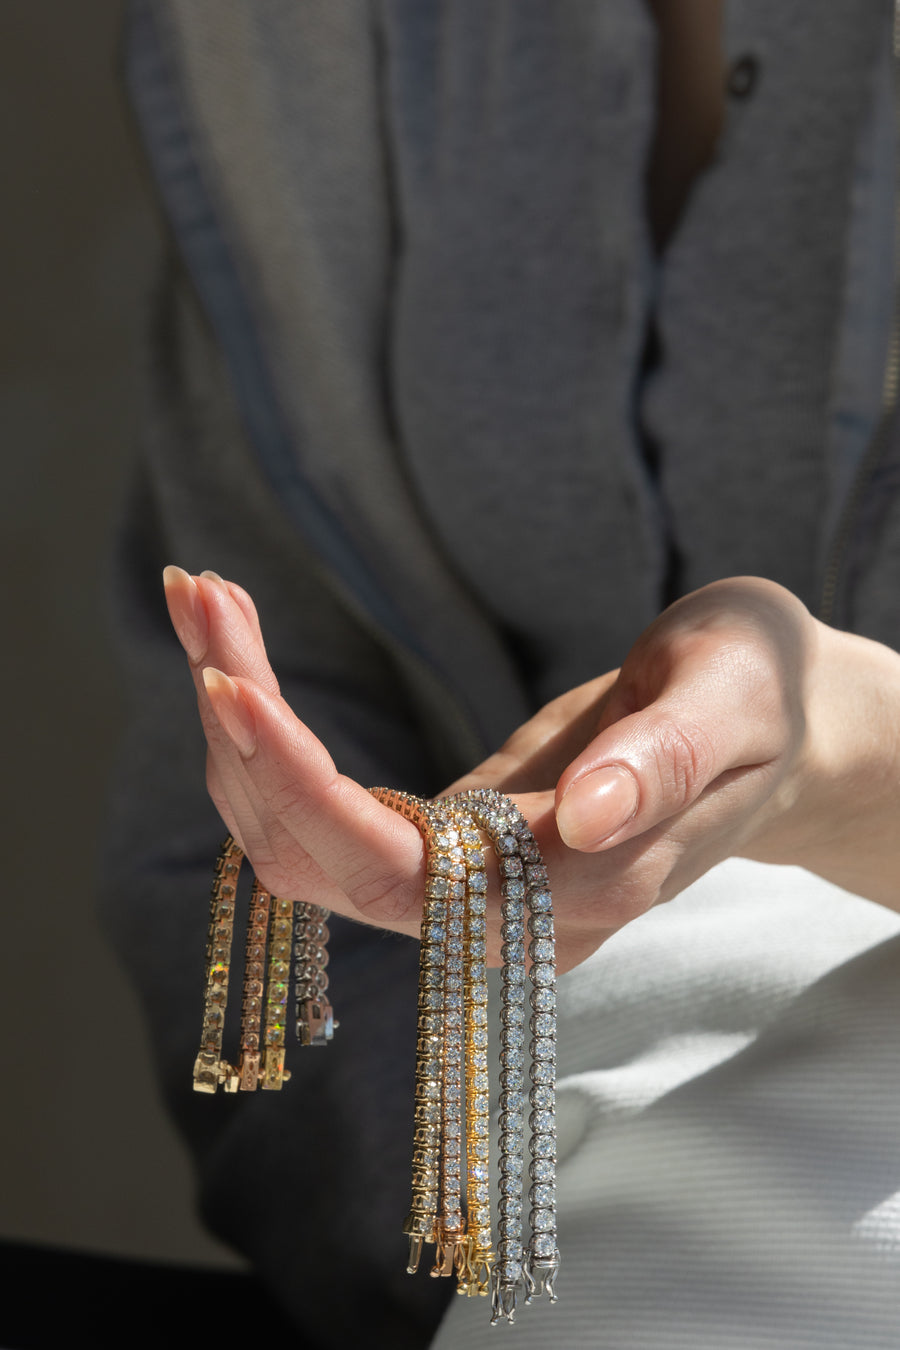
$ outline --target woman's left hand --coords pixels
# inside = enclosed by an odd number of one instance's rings
[[[900,658],[893,650],[820,624],[793,595],[772,582],[740,577],[710,585],[672,605],[638,640],[621,669],[557,698],[517,731],[504,747],[454,788],[494,783],[513,795],[533,824],[547,856],[557,902],[561,962],[564,969],[589,955],[609,932],[686,887],[716,863],[732,855],[802,865],[862,895],[900,909]]]

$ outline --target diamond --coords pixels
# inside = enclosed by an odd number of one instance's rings
[[[555,1128],[555,1113],[551,1110],[543,1109],[532,1111],[529,1118],[530,1128],[537,1133],[541,1134],[552,1133]]]
[[[555,1060],[556,1048],[556,1044],[554,1039],[550,1037],[537,1037],[531,1043],[531,1053],[535,1060],[550,1061]]]
[[[534,938],[529,946],[529,954],[534,961],[545,962],[550,962],[554,960],[555,956],[555,944],[553,939],[545,938]]]
[[[509,1283],[518,1283],[522,1277],[522,1267],[520,1262],[512,1261],[503,1261],[498,1265],[499,1276],[502,1281]]]
[[[520,1028],[524,1026],[525,1015],[522,1003],[516,1003],[507,1005],[501,1009],[501,1021],[504,1027],[511,1028]]]
[[[518,986],[524,984],[525,974],[523,965],[510,965],[506,964],[501,967],[501,976],[505,983]]]
[[[523,965],[525,957],[525,951],[524,942],[513,941],[503,943],[501,949],[501,959],[510,965],[514,964]]]
[[[556,1076],[554,1062],[538,1062],[533,1064],[531,1077],[534,1084],[554,1084]]]
[[[469,886],[473,892],[486,892],[487,888],[487,877],[485,873],[480,871],[475,871],[469,877]]]
[[[537,987],[552,985],[555,981],[555,972],[553,966],[547,963],[537,963],[532,968],[532,981]]]
[[[474,1025],[479,1026],[486,1025],[487,1021],[487,1009],[483,1006],[474,1006],[471,1010],[471,1019]]]
[[[502,942],[524,941],[524,933],[522,924],[518,922],[512,923],[504,922],[501,927],[501,938]]]
[[[536,1232],[552,1232],[555,1227],[555,1216],[552,1211],[545,1209],[539,1209],[532,1212],[531,1217],[531,1227]]]
[[[501,1217],[498,1221],[498,1234],[501,1239],[514,1239],[520,1236],[521,1232],[521,1218],[517,1219],[506,1217]]]
[[[542,1109],[553,1108],[555,1100],[555,1095],[553,1087],[549,1086],[532,1086],[530,1094],[530,1099],[531,1105],[535,1108]]]
[[[500,1107],[502,1111],[511,1112],[520,1112],[524,1110],[524,1093],[513,1091],[511,1092],[503,1092],[500,1096]]]
[[[522,922],[524,918],[524,907],[522,901],[512,900],[504,900],[501,911],[504,922]]]
[[[547,870],[544,865],[535,863],[529,863],[525,869],[525,875],[528,882],[533,885],[545,885],[548,879]]]
[[[521,1217],[522,1209],[522,1201],[520,1196],[511,1194],[500,1196],[498,1208],[499,1214],[503,1217],[513,1219]]]
[[[536,1011],[547,1012],[554,1012],[557,1006],[556,993],[554,988],[537,988],[532,991],[531,998],[531,1005]]]
[[[538,1158],[556,1158],[556,1139],[554,1134],[541,1134],[533,1137],[531,1141],[530,1148],[533,1157]]]
[[[553,1258],[556,1254],[556,1242],[555,1237],[551,1234],[539,1234],[533,1238],[530,1249],[532,1256],[545,1259]]]
[[[513,879],[506,879],[503,885],[503,895],[509,900],[521,901],[525,895],[525,887],[524,882],[520,879],[517,878]]]
[[[517,855],[500,859],[500,868],[501,876],[508,877],[517,877],[522,875],[523,867],[521,860]]]
[[[501,1088],[508,1090],[521,1090],[523,1085],[523,1073],[521,1069],[504,1069],[501,1070],[500,1079]]]
[[[487,1166],[482,1163],[476,1163],[470,1170],[472,1178],[476,1181],[486,1181],[490,1178]]]
[[[483,1051],[476,1051],[471,1057],[472,1067],[478,1070],[486,1071],[488,1066],[486,1053]]]
[[[471,895],[469,903],[469,909],[471,914],[484,914],[486,909],[485,897],[481,895]]]
[[[551,1184],[547,1183],[536,1183],[531,1187],[530,1196],[530,1201],[533,1207],[551,1207],[555,1205],[556,1195],[555,1187]]]
[[[551,893],[547,890],[540,890],[530,894],[529,905],[532,913],[552,912],[552,898]]]
[[[483,938],[470,939],[470,958],[483,960],[485,955],[485,942]]]
[[[485,1048],[488,1043],[488,1034],[486,1028],[478,1027],[472,1032],[472,1043],[475,1048]]]
[[[528,921],[528,925],[529,931],[534,938],[552,938],[554,934],[554,925],[552,916],[548,914],[537,914],[531,916]]]
[[[500,1060],[501,1064],[505,1069],[518,1070],[522,1070],[524,1063],[524,1055],[522,1050],[517,1047],[510,1047],[501,1051]]]
[[[479,1073],[474,1075],[473,1082],[473,1088],[476,1093],[485,1093],[489,1091],[489,1075],[484,1073]]]
[[[539,1157],[534,1159],[530,1165],[530,1175],[535,1182],[544,1183],[553,1183],[555,1180],[555,1164],[551,1159],[544,1157]]]

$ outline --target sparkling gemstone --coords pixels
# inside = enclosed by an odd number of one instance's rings
[[[547,870],[544,865],[535,863],[529,863],[525,869],[526,880],[533,885],[544,885],[547,881]]]
[[[541,1134],[552,1133],[555,1128],[555,1113],[551,1110],[544,1109],[531,1111],[529,1122],[531,1129],[537,1133]]]
[[[499,1276],[504,1282],[511,1283],[517,1283],[522,1277],[522,1267],[520,1262],[512,1261],[504,1261],[499,1264]]]
[[[522,1207],[522,1201],[519,1195],[511,1194],[507,1195],[505,1194],[500,1197],[498,1207],[498,1211],[501,1216],[512,1219],[521,1219]]]
[[[516,987],[517,992],[515,996],[522,997],[520,986],[524,985],[525,976],[524,965],[520,964],[512,965],[506,964],[501,967],[501,976],[503,980],[507,985]]]
[[[471,1010],[471,1018],[473,1025],[482,1026],[487,1024],[487,1009],[483,1006],[474,1006]]]
[[[547,1183],[536,1183],[531,1187],[530,1196],[530,1202],[535,1207],[551,1207],[555,1205],[556,1199],[556,1191],[554,1185]]]
[[[484,1049],[473,1053],[471,1057],[472,1067],[480,1071],[486,1071],[488,1067],[487,1059],[487,1055]]]
[[[486,1182],[489,1178],[489,1169],[484,1163],[477,1163],[470,1169],[473,1180],[477,1182]]]
[[[445,986],[446,990],[452,993],[457,993],[461,992],[462,986],[462,982],[461,977],[457,974],[447,974],[445,981]]]
[[[537,1157],[532,1162],[529,1169],[531,1178],[536,1182],[541,1183],[553,1183],[555,1180],[555,1165],[554,1161],[546,1157]]]
[[[547,914],[537,914],[531,916],[528,921],[528,925],[529,931],[534,938],[543,939],[549,939],[553,937],[554,933],[554,925],[552,916]]]
[[[530,1023],[531,1029],[534,1034],[541,1037],[555,1035],[556,1031],[556,1019],[552,1014],[546,1013],[536,1013],[531,1016]]]
[[[460,938],[456,937],[448,940],[446,947],[447,955],[454,957],[460,957],[463,953],[463,944]]]
[[[450,898],[454,900],[462,900],[465,895],[465,881],[461,879],[452,880],[449,890]]]
[[[503,1092],[500,1096],[500,1105],[501,1111],[512,1112],[523,1112],[525,1101],[523,1092]]]
[[[470,1157],[474,1158],[487,1159],[490,1151],[488,1138],[484,1138],[475,1140],[468,1145],[468,1152]]]
[[[504,900],[502,907],[502,916],[505,922],[515,922],[522,923],[524,919],[524,907],[522,902],[517,900]]]
[[[475,940],[483,939],[485,935],[485,920],[483,916],[474,914],[470,912],[468,923],[468,930],[470,939]]]
[[[476,1136],[485,1137],[489,1136],[489,1123],[487,1119],[483,1117],[476,1117],[472,1124],[473,1132]]]
[[[532,1255],[537,1258],[548,1259],[556,1256],[556,1240],[554,1235],[550,1234],[538,1234],[533,1238],[530,1248]]]
[[[427,881],[426,886],[426,897],[434,899],[442,899],[446,897],[447,893],[447,883],[446,878],[437,876],[430,876]]]
[[[422,983],[427,988],[436,988],[440,987],[443,981],[443,971],[437,968],[425,969],[422,975]]]
[[[501,927],[501,940],[505,943],[519,941],[524,941],[524,931],[521,923],[510,923],[504,922]]]
[[[472,1193],[475,1200],[485,1204],[490,1199],[490,1189],[488,1185],[483,1183],[478,1183],[472,1189]]]
[[[536,1084],[554,1084],[556,1076],[555,1071],[555,1066],[553,1062],[544,1061],[542,1062],[536,1062],[532,1067],[532,1082]]]
[[[536,1232],[552,1232],[555,1227],[555,1216],[551,1210],[547,1209],[539,1209],[532,1212],[531,1217],[531,1227]]]
[[[545,962],[552,962],[555,958],[555,942],[549,938],[535,938],[529,945],[529,954],[534,961]]]
[[[441,1033],[442,1029],[442,1021],[440,1017],[432,1013],[421,1013],[419,1019],[419,1030],[426,1035],[437,1035]]]
[[[525,1012],[522,1003],[514,1003],[503,1007],[501,1011],[501,1021],[504,1027],[511,1028],[523,1028],[525,1019]]]
[[[495,843],[495,847],[499,855],[509,856],[517,852],[518,846],[517,840],[513,835],[507,834],[503,834],[498,837]]]
[[[531,994],[531,1005],[536,1011],[545,1012],[555,1012],[557,1005],[556,993],[554,988],[535,988]]]
[[[548,1061],[555,1059],[556,1049],[556,1041],[551,1037],[538,1037],[531,1041],[531,1052],[535,1060]]]
[[[498,1221],[498,1235],[501,1239],[515,1239],[521,1235],[521,1218],[515,1218],[501,1217]]]
[[[536,963],[532,968],[532,979],[534,984],[539,987],[544,987],[551,985],[555,982],[555,972],[553,966],[548,963]]]
[[[521,1070],[524,1063],[524,1055],[522,1050],[517,1047],[510,1047],[502,1051],[500,1058],[501,1065],[506,1069],[517,1070]]]
[[[525,886],[523,881],[518,878],[512,878],[505,881],[503,889],[503,893],[507,899],[512,900],[521,901],[525,895]]]
[[[472,1042],[473,1046],[480,1049],[486,1047],[488,1043],[488,1033],[486,1028],[478,1027],[472,1032]]]
[[[501,1070],[500,1079],[501,1088],[508,1090],[521,1090],[523,1086],[524,1077],[522,1069],[504,1069]]]
[[[533,913],[552,912],[552,898],[551,893],[547,890],[540,890],[531,894],[529,902],[530,908]]]
[[[510,965],[516,964],[520,965],[524,963],[525,957],[525,951],[524,942],[513,941],[503,943],[501,949],[501,959],[506,963]]]
[[[459,918],[451,918],[448,922],[447,926],[448,932],[452,937],[462,937],[463,933],[463,921]]]
[[[553,1107],[555,1100],[555,1095],[553,1087],[544,1085],[545,1086],[532,1086],[530,1094],[530,1102],[533,1107],[539,1109],[545,1109]]]
[[[540,1134],[533,1137],[530,1146],[532,1155],[536,1158],[555,1158],[556,1154],[556,1139],[554,1134]]]
[[[473,1082],[473,1088],[476,1093],[485,1093],[489,1091],[489,1074],[479,1073],[474,1075]]]
[[[517,856],[502,858],[500,861],[500,868],[501,876],[508,877],[517,877],[522,875],[523,867],[521,859]]]
[[[458,1008],[450,1008],[446,1014],[446,1024],[448,1028],[459,1028],[461,1024],[461,1014]]]
[[[471,874],[469,878],[469,883],[470,887],[473,892],[482,893],[487,891],[487,877],[485,873],[480,871],[476,871]]]
[[[484,914],[486,909],[486,903],[484,895],[471,895],[469,903],[469,909],[471,914]]]
[[[425,1104],[420,1109],[416,1118],[428,1123],[439,1124],[441,1117],[441,1113],[440,1106],[436,1104]]]

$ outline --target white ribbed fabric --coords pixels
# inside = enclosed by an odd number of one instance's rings
[[[635,1350],[894,1350],[900,1340],[900,917],[801,871],[733,860],[718,867],[674,901],[627,927],[585,964],[560,980],[560,1302],[523,1307],[512,1332],[517,1350],[551,1346]],[[450,1306],[432,1350],[494,1348],[507,1332],[490,1328],[485,1301],[457,1299]]]

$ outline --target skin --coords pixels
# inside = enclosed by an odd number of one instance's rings
[[[898,814],[900,799],[900,657],[885,646],[822,626],[787,590],[758,578],[735,578],[706,587],[672,605],[643,634],[621,667],[560,696],[517,730],[503,748],[446,791],[492,784],[511,795],[532,824],[553,882],[559,970],[566,971],[587,958],[622,925],[674,895],[730,855],[801,865],[869,899],[900,909]],[[266,887],[285,898],[310,900],[354,919],[418,936],[424,887],[424,848],[417,830],[336,769],[326,749],[279,696],[252,601],[241,588],[210,573],[195,578],[172,566],[164,575],[171,619],[188,656],[208,745],[207,785],[219,811]],[[499,960],[499,917],[493,914],[491,959]]]

